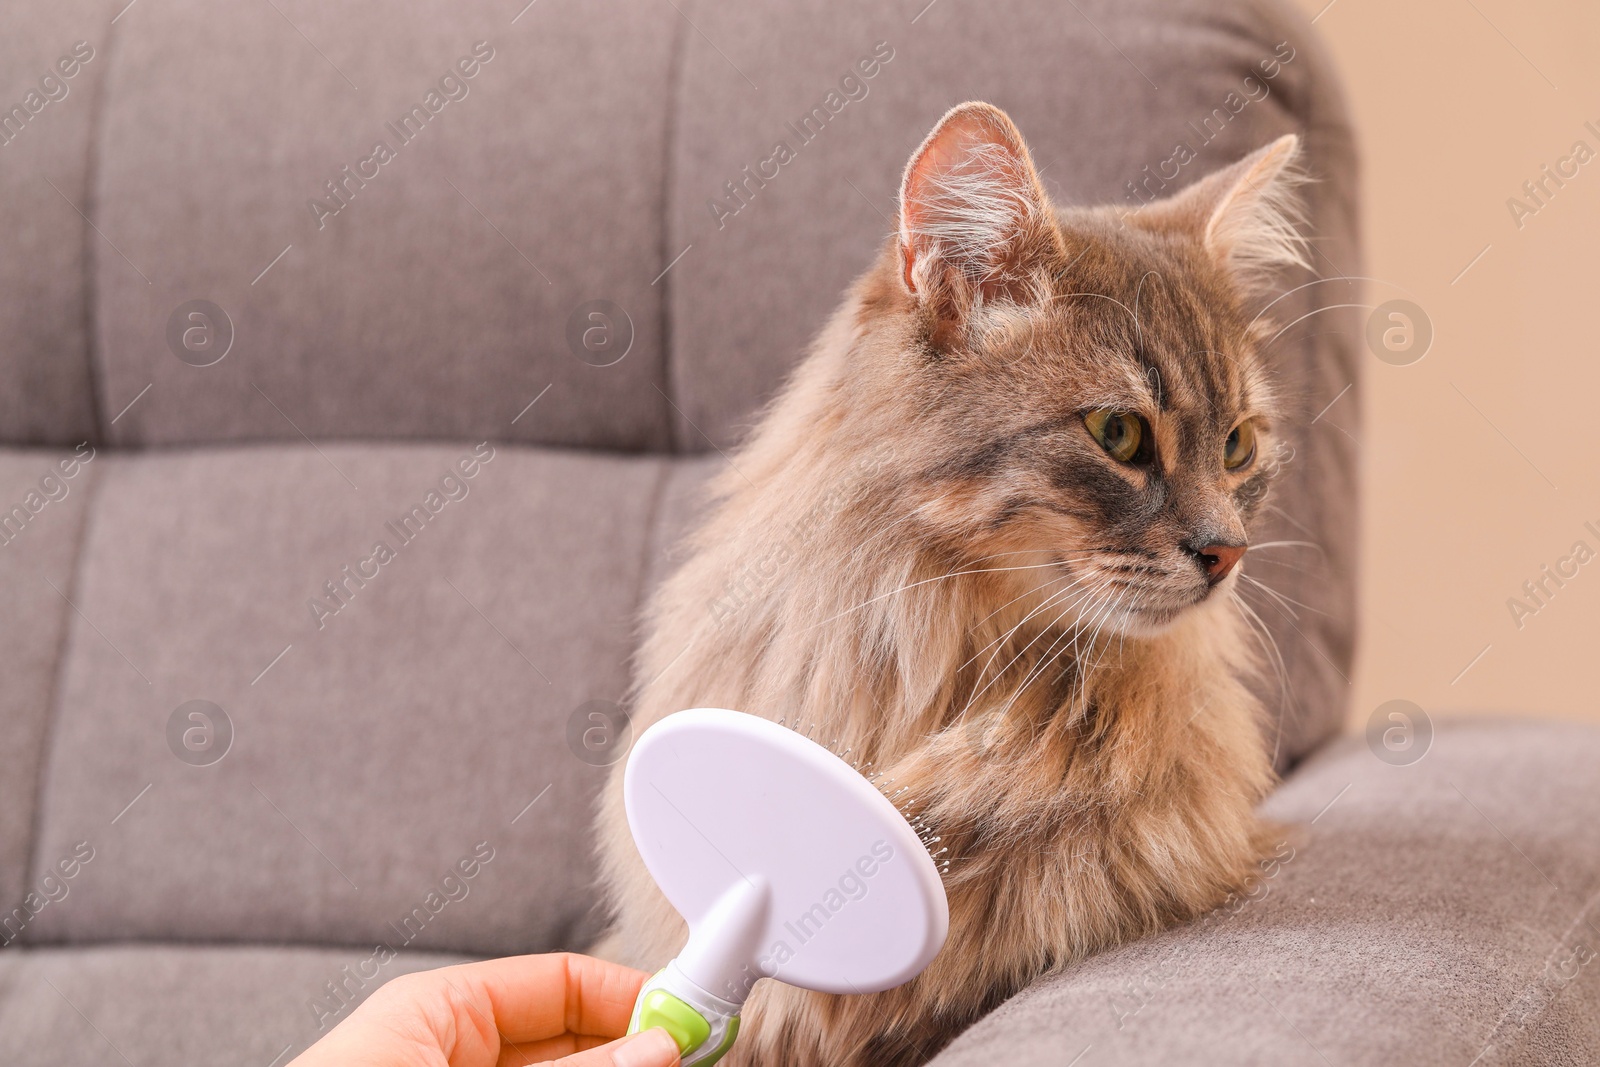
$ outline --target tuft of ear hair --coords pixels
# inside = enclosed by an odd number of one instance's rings
[[[1151,205],[1157,218],[1172,219],[1195,234],[1213,259],[1246,288],[1264,285],[1278,269],[1291,265],[1309,269],[1308,242],[1298,228],[1303,219],[1297,188],[1307,180],[1299,165],[1301,139],[1290,133],[1233,164],[1210,175],[1162,203]]]
[[[909,291],[930,300],[976,294],[991,298],[1023,280],[1042,249],[1058,251],[1060,239],[1026,145],[1013,122],[1002,110],[983,102],[966,102],[947,111],[908,162],[901,189],[900,240],[903,279]]]

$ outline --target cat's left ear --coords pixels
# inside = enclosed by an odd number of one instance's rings
[[[1281,266],[1309,267],[1306,241],[1297,226],[1302,214],[1297,189],[1306,179],[1299,167],[1300,138],[1290,133],[1231,165],[1213,173],[1164,202],[1151,205],[1157,218],[1169,220],[1196,235],[1216,262],[1247,288],[1265,283]]]
[[[987,103],[971,102],[956,106],[943,117],[909,161],[902,182],[899,235],[902,278],[908,290],[924,302],[939,305],[942,313],[958,315],[974,297],[1020,296],[1034,267],[1052,254],[1060,255],[1061,241],[1029,153],[1015,125],[1003,111]]]

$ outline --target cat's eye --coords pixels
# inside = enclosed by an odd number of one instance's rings
[[[1226,439],[1224,450],[1224,464],[1227,469],[1232,470],[1240,469],[1249,463],[1254,456],[1256,445],[1256,437],[1254,425],[1251,420],[1246,420],[1235,427]]]
[[[1102,409],[1089,412],[1084,417],[1084,422],[1092,437],[1116,460],[1127,463],[1149,458],[1151,442],[1147,427],[1143,419],[1136,415]]]

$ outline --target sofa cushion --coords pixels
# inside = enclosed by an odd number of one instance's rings
[[[207,1064],[216,1067],[282,1067],[383,982],[404,973],[462,962],[457,956],[408,951],[376,968],[366,965],[366,951],[354,949],[132,945],[73,950],[30,950],[0,955],[0,1061],[12,1067],[60,1067],[67,1064],[128,1064],[134,1067],[163,1067],[175,1064]]]
[[[85,217],[91,210],[96,111],[109,65],[105,5],[91,0],[60,0],[47,4],[12,5],[0,14],[0,231],[5,234],[4,254],[0,256],[0,399],[0,442],[70,446],[97,434],[95,374],[91,366],[90,273],[96,238]]]
[[[151,392],[106,432],[128,445],[329,437],[503,439],[634,450],[666,447],[668,407],[662,395],[662,288],[656,287],[670,61],[678,17],[670,6],[645,8],[620,0],[588,5],[469,10],[450,0],[411,4],[402,18],[384,3],[266,5],[219,14],[202,0],[130,11],[121,21],[97,149],[97,223],[139,269],[113,254],[97,255],[94,277],[104,379],[100,404],[107,420],[148,384]],[[569,349],[566,325],[582,304],[604,298],[631,317],[632,349],[613,367],[590,366]],[[212,366],[196,367],[176,358],[168,336],[170,318],[184,305],[203,298],[222,308],[231,323],[234,349]],[[537,416],[511,419],[548,385]],[[372,158],[380,141],[393,153],[385,163]]]
[[[1600,1048],[1600,825],[1591,815],[1600,805],[1600,729],[1585,725],[1467,720],[1441,726],[1421,761],[1399,767],[1377,759],[1361,739],[1345,739],[1309,760],[1265,805],[1265,814],[1286,824],[1285,845],[1250,895],[1194,924],[1096,956],[1034,985],[977,1024],[936,1059],[937,1066],[1141,1064],[1251,1065],[1320,1064],[1500,1065],[1596,1062]]]
[[[381,939],[488,954],[581,946],[594,932],[590,814],[609,750],[594,752],[590,701],[622,700],[642,585],[670,534],[655,518],[664,499],[679,500],[706,464],[499,446],[327,445],[108,456],[93,461],[100,479],[73,589],[38,813],[29,885],[84,847],[93,851],[62,902],[45,905],[22,932],[26,944],[120,940],[298,941],[358,945]],[[48,587],[43,590],[41,621],[61,617]],[[373,558],[377,541],[394,553],[386,563]]]
[[[97,480],[106,463],[105,453],[88,446],[80,450],[0,450],[0,602],[7,607],[0,619],[0,644],[6,649],[4,684],[0,686],[0,723],[6,740],[0,746],[0,901],[8,908],[21,902],[29,890],[28,879],[41,765],[56,704],[59,658],[73,613],[74,579],[84,526]],[[0,945],[12,942],[20,931],[14,919],[8,926],[0,913]]]

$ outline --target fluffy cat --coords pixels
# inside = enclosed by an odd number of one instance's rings
[[[1246,882],[1271,842],[1252,811],[1273,780],[1257,704],[1245,682],[1258,665],[1233,576],[1275,465],[1268,459],[1282,420],[1247,301],[1275,267],[1305,262],[1294,220],[1296,137],[1288,136],[1172,197],[1124,217],[1111,208],[1052,207],[1012,120],[989,104],[965,103],[948,112],[907,164],[898,228],[715,487],[717,506],[650,607],[633,708],[636,730],[685,707],[714,706],[813,723],[908,788],[949,849],[950,938],[927,972],[899,989],[862,997],[825,996],[763,981],[749,1002],[729,1065],[909,1065],[923,1062],[974,1020],[1042,973],[1209,910]],[[656,969],[681,947],[686,929],[639,862],[622,814],[619,764],[604,797],[599,825],[603,868],[616,923],[603,952]]]

